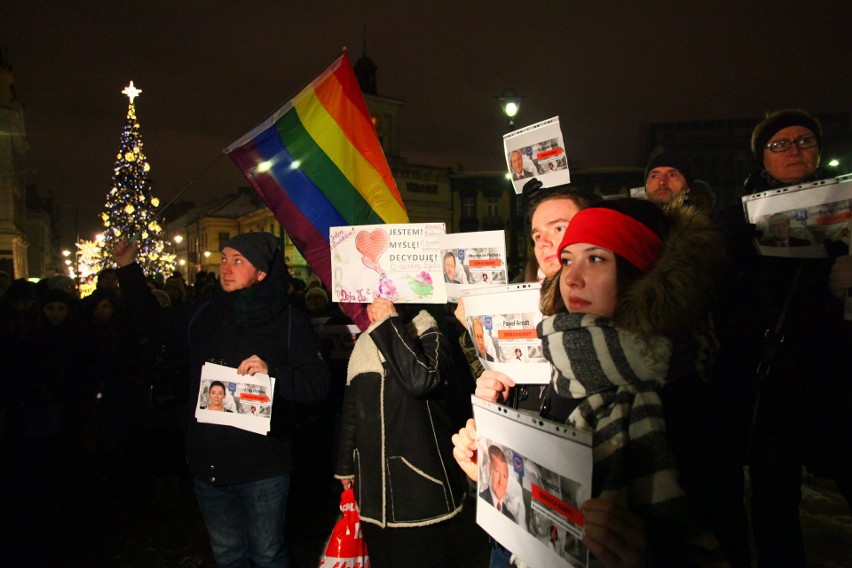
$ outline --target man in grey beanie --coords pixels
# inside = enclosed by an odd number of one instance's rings
[[[244,233],[234,236],[225,243],[222,250],[223,260],[220,270],[220,278],[222,289],[229,292],[246,287],[263,280],[270,271],[270,266],[278,248],[278,239],[268,232],[255,232],[253,233]],[[239,270],[235,273],[235,267],[245,264],[241,260],[247,260],[254,270],[245,270],[245,276],[248,280],[243,281],[243,273]]]
[[[670,202],[682,193],[690,191],[690,185],[693,180],[690,162],[686,157],[670,152],[663,152],[651,158],[647,165],[645,175],[645,184],[646,194],[649,200],[660,205]]]
[[[319,354],[318,341],[306,314],[292,306],[288,292],[289,276],[277,238],[267,232],[239,234],[226,242],[222,250],[219,285],[212,288],[210,298],[162,310],[147,287],[141,267],[135,261],[136,245],[123,242],[115,246],[114,259],[120,267],[117,272],[130,314],[147,335],[170,345],[173,349],[189,351],[191,393],[186,412],[186,459],[194,481],[199,508],[207,527],[214,556],[218,566],[264,566],[280,568],[289,566],[289,556],[284,535],[284,521],[293,459],[292,454],[294,403],[315,404],[326,398],[329,386],[328,369]],[[201,382],[202,366],[211,361],[235,369],[238,375],[266,374],[275,379],[268,436],[231,426],[197,421],[196,412],[205,412],[207,392]],[[235,414],[246,414],[242,404]]]

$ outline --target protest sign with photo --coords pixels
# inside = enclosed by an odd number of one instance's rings
[[[544,420],[535,413],[512,409],[472,397],[478,436],[477,444],[479,470],[477,492],[477,522],[486,532],[530,566],[587,566],[589,553],[582,542],[584,518],[579,505],[592,496],[592,434],[577,431],[566,425]]]
[[[462,295],[468,330],[480,360],[485,368],[500,371],[508,375],[518,384],[542,384],[550,381],[550,365],[544,357],[541,342],[537,335],[536,327],[543,317],[539,308],[541,283],[524,283],[465,290]]]
[[[508,170],[516,193],[521,194],[525,183],[535,176],[546,188],[570,183],[570,175],[567,156],[558,117],[554,117],[549,119],[503,135],[504,149]]]
[[[271,423],[274,387],[274,379],[265,374],[238,375],[236,368],[229,367],[207,362],[202,367],[201,378],[196,406],[195,417],[198,422],[230,426],[263,435],[268,434]]]
[[[824,243],[828,241],[840,241],[849,246],[852,229],[852,174],[838,177],[765,191],[742,197],[745,213],[749,222],[756,225],[760,237],[754,241],[760,255],[797,258],[822,258],[828,256]]]
[[[629,188],[628,193],[630,198],[647,200],[647,194],[646,189],[644,185],[641,186]]]
[[[443,277],[446,284],[448,301],[456,302],[462,291],[472,288],[504,284],[508,283],[505,246],[505,231],[492,231],[446,234],[441,240],[441,253]]]
[[[419,224],[395,224],[330,227],[330,248],[332,271],[332,301],[344,303],[369,303],[379,296],[397,303],[446,303],[446,289],[443,278],[439,240],[446,232],[444,223],[423,223]]]

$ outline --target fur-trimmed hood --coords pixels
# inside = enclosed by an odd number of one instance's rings
[[[724,267],[725,257],[723,238],[720,229],[712,223],[709,217],[693,206],[684,203],[682,198],[666,206],[664,212],[671,225],[667,236],[664,240],[665,248],[659,259],[650,271],[631,284],[623,294],[614,320],[617,325],[628,330],[651,334],[656,333],[667,334],[694,328],[706,321],[717,291],[717,283]]]

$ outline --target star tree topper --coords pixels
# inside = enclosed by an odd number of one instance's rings
[[[131,104],[133,104],[135,98],[139,96],[142,91],[136,88],[132,80],[131,80],[128,86],[123,89],[122,93],[128,96]]]

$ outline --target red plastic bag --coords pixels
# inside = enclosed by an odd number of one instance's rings
[[[369,568],[370,565],[366,545],[362,537],[359,517],[352,488],[343,491],[341,497],[340,508],[342,515],[333,529],[324,554],[319,563],[320,568]]]

